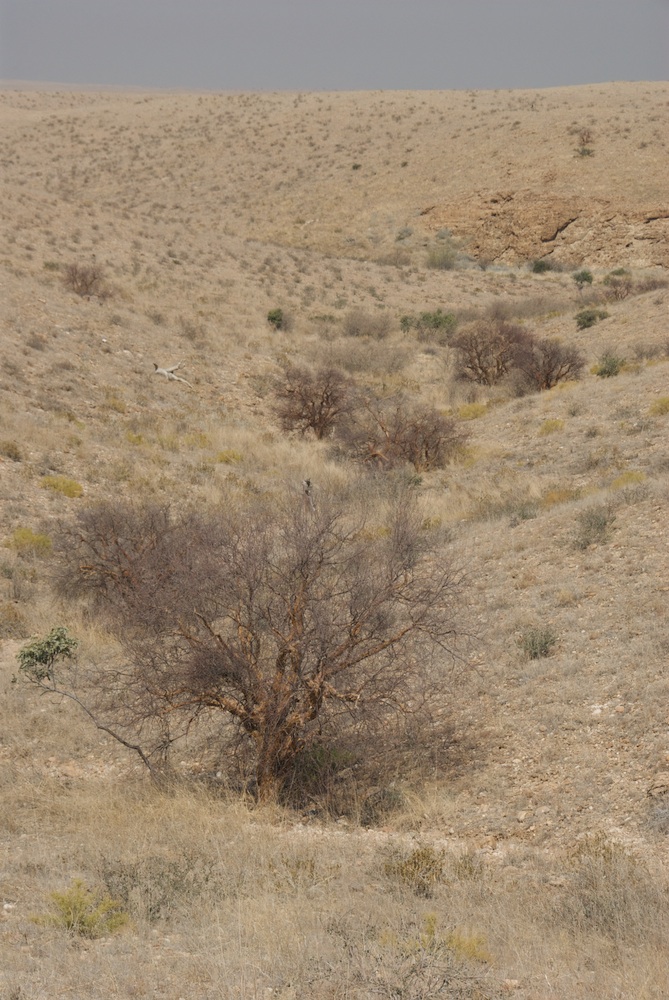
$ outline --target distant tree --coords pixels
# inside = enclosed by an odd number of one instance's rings
[[[550,389],[560,382],[580,379],[585,363],[585,358],[576,347],[565,345],[556,339],[545,339],[531,338],[527,342],[523,351],[516,356],[516,366],[523,374],[532,388],[538,391]]]
[[[321,439],[330,434],[342,417],[351,412],[355,398],[355,385],[352,379],[335,367],[326,367],[315,370],[302,366],[290,365],[275,384],[275,411],[284,430],[297,430],[304,434],[308,430],[313,430],[317,438]]]
[[[518,356],[526,349],[530,336],[523,328],[500,317],[491,316],[470,324],[451,340],[451,346],[456,350],[456,377],[489,386],[495,385],[516,366]]]
[[[586,268],[572,274],[573,279],[577,286],[580,292],[582,292],[585,285],[591,285],[593,281],[593,274]]]
[[[359,460],[387,469],[409,462],[418,473],[444,467],[466,440],[466,433],[457,421],[429,406],[411,403],[401,395],[383,399],[370,394],[362,398],[351,419],[344,424],[341,435],[346,445]]]
[[[87,297],[105,294],[103,269],[97,264],[83,265],[72,263],[65,268],[63,280],[66,287],[81,297]]]

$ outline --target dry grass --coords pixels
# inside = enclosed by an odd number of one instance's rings
[[[109,997],[359,1000],[375,997],[661,1000],[669,977],[666,845],[667,794],[658,776],[667,771],[667,509],[666,158],[667,85],[605,85],[538,92],[431,94],[139,94],[0,91],[6,131],[0,366],[0,902],[0,992],[6,998]],[[67,623],[93,663],[117,653],[85,609],[57,604],[49,585],[59,522],[84,504],[109,496],[215,502],[225,482],[244,494],[299,490],[302,479],[346,488],[353,468],[329,441],[282,433],[274,415],[271,388],[277,373],[288,363],[340,366],[381,397],[399,392],[466,423],[470,438],[447,467],[416,478],[434,553],[467,567],[466,624],[475,637],[454,686],[444,746],[424,732],[373,788],[338,794],[300,813],[258,808],[194,766],[195,743],[174,759],[178,780],[163,790],[150,786],[127,755],[86,724],[73,705],[49,702],[13,679],[16,649],[30,636]],[[530,396],[510,382],[490,389],[454,382],[449,334],[422,338],[400,318],[441,311],[462,323],[493,313],[585,352],[584,379]],[[90,939],[40,919],[75,881],[119,900],[129,925]],[[104,294],[78,295],[63,282],[69,268],[94,262],[104,276]],[[613,379],[588,372],[607,352],[629,360]],[[576,156],[580,133],[590,127],[598,138],[595,157]],[[575,314],[605,307],[608,317],[579,331]],[[522,640],[554,635],[547,655],[533,656]],[[150,373],[179,362],[189,386]],[[586,266],[594,283],[579,293],[570,272]],[[452,271],[430,267],[445,250],[458,250]],[[529,263],[542,256],[560,267],[534,275]],[[266,316],[279,307],[291,323],[277,330]],[[622,267],[625,289],[604,281]]]

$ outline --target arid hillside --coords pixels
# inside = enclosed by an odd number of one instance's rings
[[[376,997],[547,1000],[660,1000],[669,996],[669,637],[669,455],[669,176],[667,172],[669,84],[618,83],[540,91],[398,93],[238,94],[43,90],[6,87],[0,91],[3,172],[0,330],[0,996],[17,1000],[98,998],[367,1000]],[[77,703],[41,695],[19,672],[16,655],[28,640],[61,625],[78,638],[81,672],[119,663],[124,639],[80,596],[68,600],[54,582],[67,558],[61,539],[80,513],[107,502],[213,510],[221,501],[303,504],[306,479],[317,501],[329,491],[363,505],[405,486],[416,496],[429,560],[460,571],[456,624],[466,637],[458,660],[435,664],[443,683],[430,714],[414,716],[409,745],[326,744],[330,772],[299,796],[262,806],[212,749],[212,729],[175,744],[164,783],[151,781],[136,755],[93,726]],[[320,429],[281,410],[293,389],[334,370],[355,416]],[[384,532],[370,514],[370,544]]]

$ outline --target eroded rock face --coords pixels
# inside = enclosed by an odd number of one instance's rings
[[[636,266],[669,266],[669,207],[648,205],[644,208],[622,207],[609,200],[544,194],[528,189],[514,191],[481,191],[466,199],[433,206],[423,217],[427,229],[433,233],[447,226],[456,237],[466,241],[466,249],[475,258],[491,262],[515,264],[548,256],[566,266],[577,266],[584,260],[599,266],[619,265],[621,260]]]

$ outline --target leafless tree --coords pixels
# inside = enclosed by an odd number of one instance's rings
[[[550,389],[560,382],[580,379],[585,363],[585,358],[576,347],[562,344],[558,339],[542,339],[532,338],[527,341],[523,350],[519,352],[516,358],[516,366],[523,374],[532,388],[539,391]]]
[[[99,295],[104,292],[103,271],[99,264],[83,265],[72,263],[66,267],[63,278],[66,287],[82,297],[89,297],[93,295]]]
[[[250,750],[260,799],[279,796],[299,755],[346,720],[420,713],[421,689],[428,699],[438,698],[456,649],[458,610],[463,580],[445,554],[430,553],[414,491],[402,488],[380,508],[322,494],[315,508],[294,501],[261,498],[242,508],[230,497],[219,511],[177,513],[165,506],[105,505],[83,512],[62,536],[61,588],[69,595],[95,600],[98,611],[118,635],[126,657],[107,682],[98,674],[95,683],[100,703],[122,729],[125,745],[140,749],[145,762],[199,723],[228,720],[208,730],[219,742],[231,728]],[[96,705],[86,707],[95,717]]]
[[[489,316],[466,326],[450,343],[457,353],[456,373],[459,378],[490,386],[494,385],[510,372],[516,364],[519,353],[525,348],[530,335],[520,326],[509,322],[501,317]]]
[[[442,414],[433,407],[411,403],[403,396],[382,399],[370,394],[359,399],[359,404],[352,417],[342,430],[342,437],[348,447],[358,459],[382,468],[392,468],[404,463],[411,463],[417,473],[443,467],[464,443],[466,436],[455,420]]]
[[[354,383],[347,375],[333,367],[325,367],[315,370],[300,366],[289,366],[276,384],[275,391],[277,416],[285,430],[298,430],[303,434],[308,430],[313,430],[318,439],[322,439],[333,431],[338,421],[349,412],[354,404]]]

